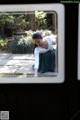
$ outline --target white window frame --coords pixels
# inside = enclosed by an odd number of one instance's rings
[[[58,72],[56,76],[52,77],[34,77],[18,78],[0,78],[0,83],[63,83],[65,78],[64,77],[65,72],[64,65],[64,35],[65,37],[64,33],[65,34],[64,30],[65,31],[64,27],[65,23],[64,24],[65,19],[64,14],[65,16],[65,9],[63,4],[57,3],[52,3],[54,4],[50,3],[52,4],[23,4],[7,5],[0,5],[0,12],[7,11],[7,12],[14,11],[33,11],[37,10],[40,11],[38,10],[47,11],[55,11],[58,15]]]

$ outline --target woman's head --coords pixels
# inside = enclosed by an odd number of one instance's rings
[[[42,36],[39,32],[35,32],[37,33],[34,33],[32,37],[35,44],[39,46],[42,44]]]

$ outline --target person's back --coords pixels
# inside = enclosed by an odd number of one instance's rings
[[[51,50],[53,49],[53,41],[51,37],[49,36],[45,36],[43,39],[44,42],[46,40],[48,44],[48,48],[46,49]]]

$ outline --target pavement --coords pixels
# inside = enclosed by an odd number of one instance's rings
[[[32,66],[34,63],[34,55],[32,54],[19,54],[5,53],[0,53],[0,77],[14,77],[21,76],[21,75],[26,77],[27,76],[33,76],[34,75],[34,71],[32,70]],[[47,73],[41,74],[46,76],[47,74],[49,76],[50,74],[50,77],[53,76],[53,73],[49,73],[51,72]]]
[[[4,53],[0,53],[0,76],[2,76],[9,75],[7,76],[16,75],[21,75],[26,74],[33,75],[34,73],[33,69],[32,71],[32,66],[34,63],[34,55],[32,54],[18,54]]]

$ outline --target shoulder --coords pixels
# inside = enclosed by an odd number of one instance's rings
[[[50,36],[45,36],[44,39],[46,39],[50,38]]]
[[[50,36],[45,36],[43,39],[43,41],[48,41],[50,38]]]

